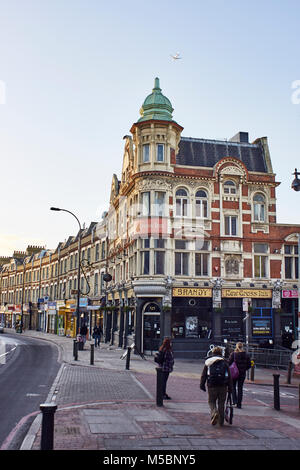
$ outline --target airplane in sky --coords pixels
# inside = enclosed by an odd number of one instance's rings
[[[176,55],[171,55],[171,56],[173,59],[174,60],[182,59],[181,58],[179,53],[174,54]]]

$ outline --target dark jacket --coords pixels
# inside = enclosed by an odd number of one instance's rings
[[[101,326],[97,327],[99,326],[95,326],[93,330],[93,335],[96,336],[101,336],[103,332]]]
[[[164,356],[162,366],[162,371],[165,372],[169,372],[169,373],[173,371],[174,362],[174,358],[173,353],[171,350],[164,350]]]
[[[250,356],[244,351],[242,352],[232,352],[230,356],[228,362],[230,366],[233,362],[235,362],[238,368],[240,377],[241,376],[245,376],[246,375],[246,371],[251,367],[251,363]]]
[[[226,360],[221,356],[213,356],[206,359],[204,367],[202,373],[200,381],[200,389],[204,391],[206,391],[205,385],[207,381],[208,375],[208,370],[209,366],[213,364],[213,362],[217,361],[218,360],[223,360],[227,366],[228,374],[228,385],[228,389],[231,394],[232,388],[232,380],[230,370]],[[207,385],[209,388],[211,387],[208,383]]]

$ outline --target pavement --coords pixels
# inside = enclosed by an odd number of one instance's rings
[[[287,385],[287,371],[255,368],[255,382],[246,379],[244,387],[248,392],[244,394],[242,409],[234,409],[233,425],[225,424],[221,427],[211,425],[206,393],[199,390],[199,383],[204,360],[176,359],[174,370],[170,375],[166,391],[173,399],[164,401],[163,407],[156,406],[156,365],[150,355],[144,359],[138,355],[131,354],[130,369],[126,371],[126,359],[120,359],[125,350],[101,343],[101,347],[94,350],[94,364],[90,365],[90,350],[91,340],[86,342],[84,350],[78,352],[78,361],[73,358],[73,339],[52,334],[26,330],[22,335],[55,343],[59,349],[59,360],[61,367],[46,401],[54,403],[58,406],[54,416],[54,450],[90,450],[118,452],[159,451],[178,451],[227,450],[300,450],[300,413],[298,400],[284,400],[284,393],[279,412],[275,410],[272,403],[257,399],[256,393],[252,393],[256,386],[263,387],[270,394],[273,389],[273,374],[280,374],[280,388],[287,387],[294,395],[299,393],[300,378],[293,376],[291,385]],[[21,450],[40,450],[42,414],[38,411],[22,444]],[[22,423],[26,422],[30,417],[24,417]],[[5,449],[9,451],[9,443]]]

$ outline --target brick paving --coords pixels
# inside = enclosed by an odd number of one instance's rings
[[[241,410],[235,409],[233,426],[226,423],[223,427],[211,426],[206,393],[199,390],[199,381],[204,361],[194,361],[176,360],[176,366],[168,381],[168,392],[172,399],[164,402],[164,407],[157,407],[155,402],[156,388],[156,378],[155,365],[151,357],[146,362],[138,356],[131,359],[130,371],[125,371],[125,362],[119,359],[123,351],[105,345],[99,350],[95,350],[95,365],[89,365],[88,344],[85,351],[80,351],[78,361],[74,361],[72,354],[73,343],[71,339],[29,331],[27,334],[56,342],[61,350],[61,359],[63,366],[52,397],[59,406],[55,414],[54,450],[149,450],[153,451],[166,450],[251,450],[300,450],[300,415],[298,403],[293,406],[283,406],[280,411],[275,411],[271,405],[259,404],[254,395],[247,393]],[[271,383],[274,371],[261,370],[256,373],[256,384]],[[32,442],[28,449],[36,450],[40,448],[41,427],[34,432]],[[280,370],[281,384],[285,382],[286,374]],[[293,379],[295,390],[298,386],[299,381]]]

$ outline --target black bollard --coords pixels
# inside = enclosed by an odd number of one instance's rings
[[[280,374],[273,374],[274,384],[274,409],[276,410],[280,410],[280,399],[279,384],[279,380]]]
[[[57,408],[57,405],[53,403],[45,403],[40,405],[40,409],[42,412],[42,424],[41,439],[40,450],[53,450],[54,436],[54,415]]]
[[[286,382],[287,384],[291,384],[291,380],[292,372],[293,365],[292,361],[289,361],[287,376],[287,380]]]
[[[74,348],[73,346],[74,360],[77,361],[78,359],[78,341],[76,340],[74,340]]]
[[[251,381],[254,382],[255,366],[253,359],[251,362],[250,378]]]
[[[160,367],[156,368],[157,375],[156,388],[156,405],[160,407],[163,406],[163,375],[162,368],[158,368]]]
[[[128,347],[127,349],[126,364],[126,370],[129,370],[130,368],[130,359],[131,351],[131,347]]]
[[[94,344],[91,344],[90,357],[90,365],[94,365]]]

